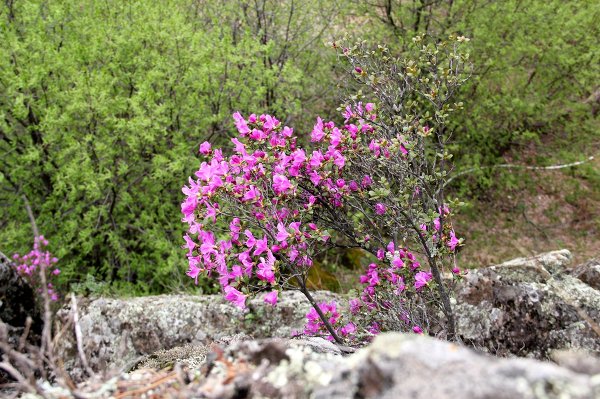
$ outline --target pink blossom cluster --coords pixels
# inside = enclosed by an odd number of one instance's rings
[[[404,296],[409,290],[419,294],[423,289],[428,288],[433,276],[429,271],[421,270],[421,264],[417,260],[415,255],[406,248],[396,248],[395,242],[390,242],[385,249],[381,248],[377,251],[378,263],[370,263],[364,274],[360,276],[359,281],[364,287],[359,299],[355,297],[349,301],[349,310],[352,315],[357,315],[360,311],[376,315],[383,310],[389,310],[391,305],[379,299],[379,291],[384,290],[397,296]],[[375,321],[367,328],[371,334],[376,334],[380,331],[379,322]],[[407,325],[414,324],[409,315],[405,315],[404,320]],[[422,331],[420,326],[414,325],[413,331]]]
[[[410,138],[397,133],[392,137],[378,128],[374,103],[358,104],[344,108],[342,127],[318,118],[310,134],[311,149],[299,147],[292,129],[270,115],[251,115],[245,118],[238,112],[233,115],[238,133],[229,150],[214,149],[208,142],[200,144],[199,153],[206,157],[182,191],[186,196],[181,206],[183,220],[188,228],[184,237],[189,269],[186,274],[197,281],[200,275],[212,277],[219,282],[226,300],[243,309],[249,296],[262,291],[264,303],[276,305],[280,291],[287,288],[296,289],[304,285],[315,255],[334,243],[327,227],[335,230],[353,245],[377,255],[378,262],[370,265],[360,281],[364,286],[362,295],[350,303],[351,312],[356,313],[361,308],[372,314],[386,306],[377,300],[378,289],[392,290],[399,298],[409,292],[420,295],[430,288],[432,277],[430,272],[422,269],[414,254],[391,241],[385,249],[376,247],[386,245],[378,231],[383,219],[396,219],[402,210],[397,196],[378,195],[374,190],[386,189],[380,173],[378,183],[374,177],[378,169],[384,170],[401,162],[410,163]],[[453,231],[447,232],[447,214],[444,208],[432,229],[424,224],[416,231],[424,238],[436,241],[438,235],[442,237],[444,251],[453,252],[460,243]],[[318,305],[337,334],[349,338],[354,337],[359,327],[354,322],[342,323],[335,303]],[[304,334],[329,335],[315,308],[308,315]],[[363,328],[371,334],[379,333],[382,324],[375,320]],[[414,332],[422,331],[421,327],[408,320]],[[415,197],[421,191],[417,185],[414,189]],[[396,181],[397,187],[404,187],[401,181]],[[358,213],[362,218],[352,219]]]
[[[376,119],[373,103],[349,112],[358,119],[339,128],[332,122],[325,122],[318,118],[310,137],[317,147],[311,152],[298,147],[292,130],[270,115],[251,115],[246,119],[236,112],[233,116],[239,136],[232,139],[233,149],[228,157],[221,149],[212,149],[209,143],[203,143],[198,151],[207,158],[182,190],[186,197],[181,206],[184,221],[189,225],[185,238],[189,268],[187,275],[197,280],[201,273],[218,279],[226,299],[242,309],[249,294],[256,291],[270,291],[264,301],[274,305],[277,301],[278,291],[290,282],[291,277],[304,275],[313,262],[314,247],[321,247],[329,241],[330,234],[312,221],[311,213],[317,208],[324,206],[343,208],[345,198],[370,187],[373,178],[366,174],[358,181],[346,181],[343,174],[349,153],[357,149],[363,136],[374,132],[370,122]]]
[[[51,269],[51,272],[46,276],[47,280],[60,274],[60,269],[54,266],[59,260],[48,251],[42,250],[50,243],[42,236],[34,238],[34,245],[32,251],[25,255],[13,254],[13,260],[15,261],[18,274],[28,280],[33,287],[37,287],[41,294],[42,290],[39,272],[40,267],[45,271]],[[59,299],[52,282],[47,282],[46,290],[51,300],[55,301]]]
[[[450,215],[450,210],[448,206],[444,206],[439,208],[438,210],[440,217],[438,217],[433,220],[433,225],[432,240],[437,241],[438,236],[442,229],[440,218],[441,217],[446,217]],[[443,234],[441,235],[442,241],[446,245],[450,252],[455,252],[457,246],[461,245],[461,241],[457,238],[454,230],[451,227],[449,230],[449,237]],[[426,224],[421,224],[420,229],[424,232],[428,232],[428,228]]]
[[[342,316],[338,311],[336,301],[332,301],[328,303],[326,302],[319,303],[318,306],[338,335],[344,338],[352,338],[357,330],[356,326],[352,321],[342,325]],[[329,333],[325,326],[324,322],[320,318],[315,308],[312,308],[306,315],[306,323],[303,333],[312,336],[323,336],[332,342],[333,338]]]

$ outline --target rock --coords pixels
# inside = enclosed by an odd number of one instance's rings
[[[343,357],[338,351],[315,351],[313,346],[302,340],[272,339],[237,342],[225,348],[214,347],[208,357],[212,359],[203,369],[198,385],[188,391],[185,397],[222,398],[304,398],[326,399],[347,398],[459,398],[463,399],[488,398],[503,399],[524,398],[592,398],[600,396],[600,379],[596,376],[577,373],[554,364],[527,359],[502,359],[480,354],[458,345],[423,336],[395,333],[378,336],[371,345],[348,357]],[[322,340],[325,346],[330,343]]]
[[[233,340],[223,346],[219,344],[211,345],[201,365],[190,363],[182,367],[176,358],[171,370],[138,370],[95,383],[93,379],[78,386],[79,397],[94,397],[99,399],[111,397],[148,397],[228,399],[239,398],[289,398],[340,399],[353,398],[394,399],[398,398],[481,399],[588,399],[600,397],[600,376],[576,372],[552,363],[518,358],[504,359],[481,354],[459,345],[416,334],[387,333],[377,337],[372,344],[349,356],[343,356],[335,346],[322,339],[303,340],[275,338],[256,340]],[[70,393],[49,386],[46,397],[73,398]],[[184,356],[183,363],[199,353],[204,358],[204,349],[191,349],[179,350]],[[51,387],[56,393],[50,395]],[[39,398],[36,394],[28,398]]]
[[[10,260],[0,252],[0,319],[5,323],[16,328],[21,328],[25,326],[27,317],[32,317],[35,329],[41,328],[41,316],[37,305],[34,291],[30,285],[18,275]]]
[[[98,371],[114,368],[130,369],[154,352],[188,344],[206,344],[241,332],[256,338],[267,337],[290,337],[294,330],[302,330],[306,313],[311,306],[300,292],[282,292],[277,307],[263,304],[262,298],[256,298],[249,302],[248,310],[243,312],[226,302],[219,296],[167,295],[123,299],[101,298],[90,300],[78,299],[79,323],[82,331],[84,351],[92,369]],[[76,351],[75,338],[71,336],[61,341],[59,349],[65,359],[65,367],[76,381],[84,377]],[[317,301],[331,300],[338,296],[327,292],[318,292],[314,294]],[[65,307],[58,315],[66,319],[70,309]]]
[[[500,359],[481,355],[458,345],[421,336],[390,333],[376,338],[373,344],[351,356],[345,361],[338,361],[339,365],[333,369],[330,382],[324,386],[318,386],[313,389],[311,398],[346,398],[351,397],[374,398],[499,398],[592,398],[600,396],[600,382],[597,378],[575,373],[552,364],[526,359]]]
[[[600,353],[600,292],[569,273],[567,267],[570,260],[570,252],[563,250],[540,255],[536,257],[516,259],[500,265],[470,271],[457,286],[455,311],[460,337],[465,344],[492,354],[504,356],[519,356],[547,359],[554,350],[579,348],[594,353]],[[79,300],[80,325],[84,339],[84,351],[92,368],[97,371],[115,368],[130,370],[151,363],[150,355],[162,350],[165,359],[155,363],[167,365],[180,354],[168,352],[171,348],[190,346],[187,351],[198,345],[208,345],[216,341],[221,346],[230,345],[229,337],[242,332],[246,338],[290,337],[293,330],[302,330],[306,313],[311,307],[300,292],[283,292],[276,308],[265,305],[260,297],[250,301],[248,312],[242,312],[217,296],[170,295],[122,299],[103,298]],[[75,339],[71,336],[61,340],[59,349],[65,360],[65,366],[75,380],[84,378],[76,351]],[[318,302],[335,299],[343,303],[338,295],[319,291],[315,296]],[[69,308],[61,310],[63,316],[68,314]],[[196,352],[196,363],[203,357]]]
[[[0,252],[0,321],[6,325],[3,334],[6,333],[6,339],[11,346],[15,347],[18,343],[26,325],[27,318],[31,317],[32,323],[29,331],[28,342],[36,342],[42,329],[41,313],[36,302],[35,293],[31,286],[22,278],[18,275],[10,259]],[[11,380],[5,372],[0,369],[0,385]],[[2,351],[0,351],[0,360],[2,357]]]
[[[513,355],[546,359],[552,350],[578,348],[600,353],[600,292],[568,273],[567,267],[572,257],[568,250],[561,250],[529,258],[520,258],[495,266],[470,270],[456,289],[457,304],[455,310],[459,335],[465,343],[479,349],[501,356]]]
[[[600,290],[600,260],[596,259],[593,259],[574,268],[571,273],[572,275],[597,290]]]
[[[550,357],[554,362],[561,366],[581,374],[594,375],[600,375],[600,356],[595,356],[585,351],[579,350],[556,350],[550,353]]]

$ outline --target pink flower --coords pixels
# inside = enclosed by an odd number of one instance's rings
[[[318,186],[322,179],[320,175],[315,171],[311,171],[309,174],[309,177],[312,183],[316,186]]]
[[[459,241],[455,235],[455,232],[452,230],[450,233],[450,240],[447,244],[451,251],[455,251],[456,246],[458,246],[459,242]]]
[[[293,232],[297,234],[301,232],[300,231],[299,229],[301,225],[301,222],[293,222],[289,224],[289,226],[293,231]]]
[[[365,106],[365,110],[368,112],[374,111],[373,110],[375,107],[376,106],[372,103],[368,103]]]
[[[395,268],[402,268],[404,266],[404,262],[399,258],[394,258],[391,263]]]
[[[359,312],[361,305],[362,307],[360,300],[358,299],[350,299],[349,304],[350,311],[352,314],[356,314]]]
[[[365,175],[363,178],[362,182],[361,184],[363,188],[366,188],[371,186],[373,182],[371,177],[369,175]]]
[[[254,253],[253,251],[253,256],[258,256],[269,249],[268,248],[267,236],[264,236],[263,239],[257,240],[256,243],[256,247]]]
[[[240,142],[237,138],[233,138],[230,140],[234,143],[235,147],[235,151],[240,154],[244,156],[248,155],[244,144]]]
[[[283,175],[279,174],[275,174],[273,177],[273,188],[276,194],[279,195],[290,189],[291,185],[288,179]]]
[[[231,237],[232,241],[237,241],[239,237],[239,233],[241,230],[240,223],[240,219],[238,218],[234,218],[230,224],[230,229]]]
[[[301,149],[296,149],[290,156],[292,161],[292,165],[295,167],[300,167],[305,162],[307,158],[306,157],[305,151]]]
[[[333,154],[334,164],[340,169],[342,169],[344,167],[346,159],[345,158],[341,153],[341,152],[336,150]]]
[[[421,272],[416,273],[414,287],[418,290],[427,285],[428,283],[432,278],[432,274],[429,272],[425,272],[421,271]]]
[[[341,328],[340,332],[342,336],[346,336],[355,332],[356,332],[356,326],[354,323],[350,322]]]
[[[359,74],[362,74],[363,72],[362,68],[361,68],[357,66],[357,67],[354,68],[355,72]]]
[[[390,241],[386,247],[387,251],[393,254],[395,251],[395,243],[392,241]]]
[[[195,210],[198,205],[198,200],[197,196],[189,196],[181,205],[181,210],[183,214],[185,217],[186,221],[191,220],[193,220],[193,215]]]
[[[341,142],[342,137],[341,132],[338,128],[334,128],[331,133],[330,142],[331,145],[335,147],[337,147]]]
[[[251,132],[246,122],[239,112],[234,112],[233,117],[236,122],[236,127],[239,133],[243,136]]]
[[[318,116],[317,121],[317,122],[314,126],[313,130],[311,134],[311,141],[314,142],[318,142],[322,140],[325,135],[323,131],[323,123],[322,119]]]
[[[412,329],[414,333],[419,334],[423,334],[423,330],[418,326],[415,325]]]
[[[377,203],[375,206],[375,211],[378,215],[382,215],[385,214],[386,210],[386,206],[385,205],[381,203]]]
[[[275,306],[277,304],[278,298],[278,292],[279,291],[275,290],[265,295],[264,300],[264,302],[273,305],[271,306]]]
[[[343,111],[343,116],[346,118],[344,123],[347,123],[354,115],[352,111],[352,110],[351,106],[347,106],[345,109],[344,113]]]
[[[233,287],[227,285],[224,289],[225,294],[225,299],[228,301],[232,302],[233,304],[241,309],[245,309],[246,307],[245,302],[247,297],[248,296],[243,294],[239,291]]]
[[[188,253],[187,254],[188,256],[191,255],[193,250],[197,245],[189,236],[190,235],[186,234],[182,237],[185,239],[186,243],[187,244],[182,247],[188,249]]]
[[[376,335],[380,333],[381,331],[379,324],[377,322],[373,322],[368,328],[368,330],[371,334]]]
[[[270,258],[266,263],[263,257],[260,258],[261,262],[258,265],[256,274],[259,279],[265,281],[269,282],[270,284],[274,284],[275,282],[274,268]],[[273,256],[270,252],[267,254]]]
[[[316,169],[320,167],[324,159],[324,157],[320,151],[313,151],[313,153],[310,159],[309,164],[310,168],[312,169]]]
[[[256,244],[256,240],[251,231],[249,230],[245,230],[244,232],[245,236],[246,234],[247,240],[245,244],[250,250]]]
[[[199,152],[203,154],[203,155],[207,155],[210,153],[211,149],[211,144],[208,142],[206,141],[202,143],[199,148]]]
[[[189,258],[188,260],[189,264],[189,268],[186,274],[188,276],[195,279],[195,283],[197,286],[199,274],[202,270],[198,267],[198,260],[195,258]]]
[[[286,229],[283,223],[279,222],[277,226],[278,231],[276,236],[276,240],[279,242],[285,241],[289,236],[289,234]]]
[[[274,129],[279,125],[279,121],[271,116],[272,115],[265,115],[264,118],[264,122],[263,129],[267,132],[268,132]],[[261,118],[262,120],[262,115]]]
[[[250,201],[254,202],[254,200],[258,199],[260,195],[259,191],[255,188],[257,187],[251,185],[244,195],[242,199],[244,201]]]

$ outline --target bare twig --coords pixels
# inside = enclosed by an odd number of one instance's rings
[[[18,382],[19,388],[27,392],[32,393],[39,393],[42,397],[46,398],[47,396],[36,386],[31,384],[10,362],[6,361],[2,361],[0,364],[0,368],[9,374],[13,378]]]
[[[19,342],[18,351],[22,351],[25,347],[32,323],[32,319],[29,315],[26,319],[25,327],[23,333],[20,338]]]
[[[499,168],[514,169],[537,170],[547,171],[552,170],[557,170],[581,165],[589,162],[595,159],[593,155],[584,160],[566,164],[562,164],[546,166],[529,166],[525,165],[505,164],[494,165],[473,167],[463,171],[457,173],[446,181],[443,187],[445,187],[457,178],[474,172],[486,169],[494,169]]]
[[[94,374],[87,361],[83,347],[81,335],[82,335],[81,330],[79,323],[78,313],[77,308],[77,301],[74,293],[71,293],[71,298],[73,317],[75,334],[76,338],[78,353],[81,361],[86,371],[90,376]]]

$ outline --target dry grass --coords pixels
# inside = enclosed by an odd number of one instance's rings
[[[587,166],[587,172],[574,168],[557,171],[518,171],[518,177],[523,183],[520,187],[504,193],[497,193],[485,201],[475,202],[471,208],[455,219],[455,226],[460,236],[466,237],[467,243],[460,253],[460,263],[468,267],[479,267],[502,262],[520,256],[530,256],[537,253],[564,248],[568,249],[573,253],[575,265],[600,255],[600,183],[594,176],[600,176],[600,159],[596,159]]]

